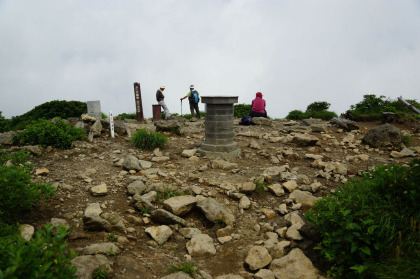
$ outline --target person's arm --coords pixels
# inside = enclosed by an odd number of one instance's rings
[[[190,92],[188,92],[187,95],[180,99],[181,100],[182,100],[190,96]]]

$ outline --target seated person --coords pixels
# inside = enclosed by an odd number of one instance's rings
[[[256,98],[252,101],[252,106],[250,114],[251,117],[263,117],[268,118],[267,115],[267,113],[265,109],[266,105],[266,101],[263,99],[262,98],[262,94],[261,92],[257,92],[256,94]]]

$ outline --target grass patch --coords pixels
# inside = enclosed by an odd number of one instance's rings
[[[166,136],[161,133],[157,132],[149,131],[143,129],[139,129],[136,133],[132,135],[131,140],[132,144],[136,147],[141,149],[145,149],[152,150],[158,147],[159,148],[163,148],[168,142],[168,140]]]
[[[176,190],[168,188],[162,191],[163,190],[158,190],[156,191],[157,193],[155,200],[155,201],[160,202],[161,202],[172,197],[180,196],[184,194]]]
[[[412,136],[408,134],[406,134],[402,136],[402,142],[405,146],[409,147],[407,146],[410,146],[413,140]]]
[[[97,268],[93,273],[93,278],[96,279],[107,279],[109,274],[108,270],[103,269],[99,268]]]
[[[191,276],[195,276],[193,275],[197,273],[195,266],[191,263],[187,261],[185,261],[180,265],[173,264],[168,270],[169,273],[174,273],[179,272],[181,271],[190,275]]]
[[[267,187],[269,184],[266,182],[265,182],[263,177],[258,177],[260,178],[255,179],[254,183],[256,186],[255,191],[257,194],[261,194],[265,192]]]

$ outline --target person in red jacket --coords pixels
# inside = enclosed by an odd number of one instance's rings
[[[266,101],[263,99],[262,98],[262,94],[261,92],[257,92],[256,94],[256,98],[252,101],[252,106],[250,114],[251,117],[263,117],[268,118],[267,115],[267,113],[265,109],[266,105]]]

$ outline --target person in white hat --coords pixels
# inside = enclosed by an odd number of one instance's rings
[[[196,112],[198,120],[199,119],[201,119],[201,115],[199,109],[198,104],[200,100],[198,91],[194,90],[194,85],[190,85],[190,92],[186,93],[188,94],[182,98],[181,97],[181,101],[186,98],[188,97],[189,101],[190,108],[192,119],[194,116],[194,109]]]
[[[165,114],[165,119],[169,119],[171,116],[171,114],[168,109],[165,103],[164,98],[163,91],[165,90],[165,86],[162,86],[157,90],[156,95],[156,99],[159,105],[161,105],[164,110]]]

